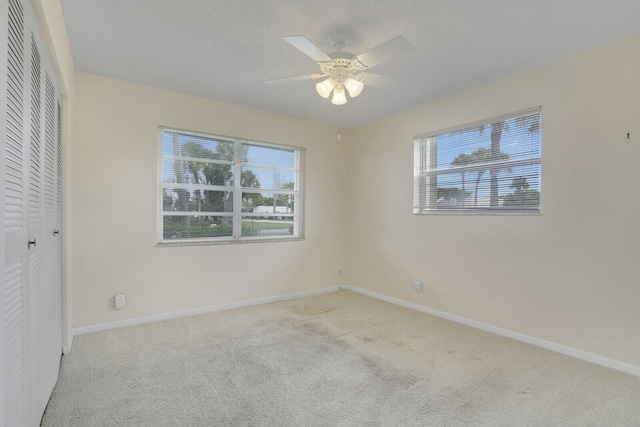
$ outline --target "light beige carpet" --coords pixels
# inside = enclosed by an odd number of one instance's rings
[[[470,426],[640,426],[640,379],[588,363],[347,291],[340,292],[78,336],[72,354],[63,357],[60,377],[42,421],[43,426]]]

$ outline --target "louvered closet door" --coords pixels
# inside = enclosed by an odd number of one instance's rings
[[[43,308],[44,299],[42,283],[43,245],[42,225],[43,213],[43,173],[42,169],[43,151],[41,122],[42,118],[42,108],[40,100],[42,91],[41,78],[41,57],[35,41],[31,36],[29,46],[30,73],[29,86],[30,98],[29,111],[29,148],[27,200],[28,262],[28,289],[27,298],[29,302],[27,311],[28,333],[29,339],[27,359],[29,384],[28,385],[30,405],[35,405],[39,399],[38,380],[43,374],[41,365],[38,360],[38,356],[43,350],[39,332],[42,320],[40,313]]]
[[[60,256],[61,252],[60,225],[56,222],[57,188],[57,177],[58,111],[57,89],[49,66],[44,66],[42,76],[42,116],[43,132],[41,140],[43,145],[41,154],[42,172],[41,192],[42,219],[40,234],[42,245],[38,247],[41,259],[39,266],[40,281],[37,298],[37,306],[30,316],[38,321],[32,327],[33,335],[37,337],[38,356],[34,363],[38,372],[35,378],[34,390],[37,394],[37,411],[43,412],[57,378],[61,353],[61,281]]]
[[[28,307],[27,318],[29,339],[27,356],[29,416],[30,424],[37,425],[57,379],[61,354],[61,284],[60,269],[56,265],[60,257],[60,243],[59,226],[56,222],[57,191],[56,187],[58,130],[58,91],[55,84],[55,76],[34,24],[27,27],[31,29],[26,45],[27,58],[30,62],[27,85],[29,97],[29,156],[27,202],[27,228],[29,241],[36,243],[28,246]],[[31,24],[29,10],[27,14],[27,24]]]
[[[5,130],[4,223],[5,249],[2,296],[3,316],[2,338],[3,342],[3,420],[5,426],[23,426],[28,414],[27,395],[27,369],[26,365],[27,345],[26,305],[27,299],[26,287],[28,282],[26,193],[27,183],[28,146],[29,140],[24,138],[25,126],[24,114],[25,94],[25,71],[24,12],[21,2],[17,0],[9,0],[6,12],[8,42],[6,62],[6,87],[2,88],[6,107],[4,124]]]
[[[3,218],[5,242],[3,266],[2,313],[0,328],[2,335],[2,375],[0,385],[0,426],[38,426],[57,377],[61,352],[61,241],[60,236],[61,204],[61,154],[59,93],[53,68],[50,64],[38,33],[35,17],[28,0],[10,0],[2,18],[6,20],[7,47],[5,60],[6,82],[2,82],[3,117],[5,124],[3,176],[4,204]]]

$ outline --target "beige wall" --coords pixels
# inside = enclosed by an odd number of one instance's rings
[[[73,91],[74,65],[63,16],[60,0],[38,0],[32,2],[42,33],[41,35],[46,46],[50,57],[58,73],[60,90],[66,96],[70,95]]]
[[[348,278],[350,284],[442,311],[640,366],[640,307],[640,173],[637,166],[640,151],[640,34],[592,52],[526,73],[518,75],[370,123],[349,132],[348,159]],[[412,136],[536,106],[542,106],[543,146],[542,177],[542,216],[412,216]],[[412,281],[424,281],[424,292],[413,293]]]
[[[337,141],[337,129],[309,122],[82,73],[76,73],[74,172],[74,246],[73,250],[74,304],[74,326],[78,327],[157,314],[322,288],[338,285],[338,270],[344,269],[346,179],[345,140]],[[157,134],[159,125],[306,147],[306,237],[305,241],[174,247],[156,247],[157,207]],[[118,292],[126,293],[127,308],[117,311],[113,310],[113,295]]]

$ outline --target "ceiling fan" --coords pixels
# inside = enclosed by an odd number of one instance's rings
[[[402,36],[397,36],[357,56],[353,54],[342,50],[345,46],[348,35],[341,31],[335,31],[330,34],[331,43],[338,50],[328,55],[304,36],[287,36],[283,39],[315,61],[320,67],[321,73],[316,73],[275,79],[264,81],[268,84],[275,84],[310,79],[328,78],[316,84],[316,91],[322,98],[327,99],[333,94],[331,103],[335,105],[344,105],[347,101],[345,88],[351,98],[355,98],[362,92],[364,85],[376,86],[381,87],[397,79],[365,71],[370,68],[413,50],[413,46]]]

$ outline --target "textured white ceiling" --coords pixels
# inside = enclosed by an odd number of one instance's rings
[[[87,72],[347,128],[479,85],[581,52],[640,31],[640,0],[260,0],[61,0],[76,69]],[[352,40],[344,49],[357,55],[397,35],[404,35],[416,49],[396,60],[374,67],[370,71],[406,80],[388,89],[366,87],[361,95],[342,106],[335,106],[315,94],[314,81],[308,80],[273,86],[262,82],[268,79],[318,72],[316,63],[284,41],[283,35],[304,35],[327,52],[333,51],[327,35],[335,29],[349,31]]]

